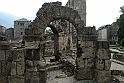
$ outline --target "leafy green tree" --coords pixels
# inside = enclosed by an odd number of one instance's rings
[[[119,8],[121,9],[120,12],[122,12],[124,15],[124,4],[123,6]]]
[[[123,46],[124,48],[124,37],[121,41],[121,46]]]
[[[53,32],[50,28],[45,30],[45,34],[53,34]]]
[[[124,6],[123,6],[121,7],[120,8],[122,13],[118,19],[117,18],[116,22],[119,27],[119,29],[117,31],[118,41],[120,45],[121,43],[121,41],[124,37]]]

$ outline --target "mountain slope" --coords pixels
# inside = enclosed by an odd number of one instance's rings
[[[0,25],[5,26],[7,28],[14,27],[14,20],[20,19],[19,18],[19,17],[9,14],[1,12],[0,13]]]

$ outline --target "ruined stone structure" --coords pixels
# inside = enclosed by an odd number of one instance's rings
[[[110,57],[109,46],[108,42],[98,41],[97,42],[97,37],[95,27],[84,27],[84,22],[81,20],[80,15],[77,14],[79,13],[71,8],[61,6],[61,3],[57,2],[55,3],[46,3],[41,7],[37,13],[37,17],[34,20],[29,26],[30,27],[26,29],[24,38],[26,43],[26,48],[28,52],[30,50],[31,53],[37,51],[37,54],[39,51],[39,54],[35,55],[35,56],[39,57],[34,59],[42,63],[45,61],[42,57],[44,56],[44,31],[46,28],[46,27],[50,26],[50,23],[56,20],[61,19],[67,20],[73,24],[77,32],[77,52],[76,63],[75,74],[75,78],[78,80],[84,80],[88,79],[93,80],[95,77],[95,80],[99,83],[109,82],[110,80],[110,70],[109,72],[110,64],[110,60],[109,62]],[[56,37],[57,38],[53,41],[56,41],[56,43],[54,43],[56,47],[55,49],[57,53],[58,51],[58,46],[59,48],[58,41],[58,35],[57,31],[55,27],[51,27],[54,32],[54,37]],[[42,74],[44,71],[44,76],[46,72],[45,67],[41,65],[40,68],[41,68],[40,70],[37,66],[37,73],[38,71],[40,74],[42,68]],[[45,75],[43,79],[42,77],[42,80],[46,79]],[[29,59],[30,61],[33,59]],[[27,52],[26,55],[28,55]]]
[[[84,23],[84,26],[86,26],[86,0],[68,0],[67,5],[66,3],[66,7],[69,7],[79,12],[77,13],[80,15],[81,19]],[[76,44],[75,43],[77,40],[76,36],[77,36],[75,27],[74,27],[72,23],[68,22],[67,23],[68,28],[67,26],[68,30],[69,28],[69,35],[70,41],[69,39],[70,43],[69,45],[70,45],[69,49],[70,47],[70,51],[69,54],[75,54],[76,50]]]
[[[7,29],[6,29],[5,33],[8,40],[12,41],[13,39],[14,41],[14,29],[13,28],[9,28]]]
[[[7,83],[7,82],[3,82],[4,81],[8,81],[8,82],[9,83],[46,83],[47,78],[47,74],[46,63],[44,58],[45,44],[45,31],[46,27],[51,27],[54,33],[54,41],[56,41],[54,44],[54,52],[55,58],[59,57],[57,56],[59,51],[59,40],[58,35],[59,37],[59,32],[57,28],[56,27],[51,25],[51,22],[61,19],[66,20],[73,24],[76,30],[77,36],[77,40],[76,44],[77,50],[76,56],[75,67],[74,71],[75,71],[74,75],[77,80],[94,80],[98,82],[99,83],[109,83],[111,78],[110,71],[110,60],[109,43],[105,41],[97,41],[97,36],[96,32],[95,27],[84,27],[84,23],[81,19],[80,16],[77,11],[67,7],[61,6],[61,2],[54,2],[52,3],[44,3],[40,9],[38,10],[36,18],[30,24],[25,30],[25,34],[24,38],[25,44],[25,49],[13,50],[9,53],[10,48],[7,48],[7,47],[11,45],[1,44],[0,45],[0,51],[2,55],[0,55],[0,69],[4,69],[0,71],[0,72],[2,76],[0,78],[4,78],[6,80],[2,80],[3,83]],[[3,40],[6,41],[4,39],[1,38],[1,43]],[[6,47],[6,48],[4,48],[2,47]],[[4,46],[1,45],[6,45]]]
[[[4,26],[0,25],[0,35],[5,36],[5,32],[6,28]]]
[[[68,0],[67,5],[66,3],[66,7],[69,7],[75,10],[77,10],[79,15],[80,15],[82,21],[83,19],[84,23],[84,26],[86,26],[86,0]],[[70,24],[70,26],[71,26],[71,25]]]

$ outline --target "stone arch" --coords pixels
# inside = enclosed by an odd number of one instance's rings
[[[29,28],[25,29],[25,35],[24,37],[25,41],[29,43],[29,42],[33,42],[33,47],[32,44],[28,46],[27,44],[27,49],[35,49],[39,49],[39,57],[41,57],[45,54],[43,53],[44,51],[44,40],[45,42],[44,36],[44,32],[46,28],[46,27],[50,26],[50,22],[60,19],[63,19],[68,21],[73,24],[76,29],[78,37],[77,40],[78,38],[77,47],[77,57],[76,62],[78,61],[78,57],[79,59],[82,55],[83,51],[82,52],[82,47],[80,45],[80,41],[81,43],[84,39],[86,41],[91,38],[86,37],[88,36],[85,37],[85,36],[88,31],[84,26],[84,22],[81,19],[77,11],[67,7],[61,6],[61,3],[60,2],[56,2],[56,4],[52,3],[46,3],[41,7],[43,8],[40,8],[36,15],[37,15],[37,16],[29,26]],[[78,73],[77,71],[82,70],[82,67],[81,69],[77,69],[77,68],[81,67],[79,63],[76,63],[76,77],[77,77]],[[79,78],[77,79],[81,79],[83,78]],[[36,43],[37,41],[37,45]],[[32,48],[31,47],[32,45]]]
[[[78,34],[80,34],[80,29],[84,30],[84,23],[81,19],[77,11],[72,9],[73,8],[70,8],[62,6],[58,5],[60,6],[56,5],[50,5],[53,3],[49,3],[51,4],[46,6],[45,3],[42,8],[40,8],[36,15],[37,15],[37,16],[34,21],[33,21],[35,25],[42,28],[46,28],[50,23],[51,22],[59,19],[63,19],[68,21],[72,23],[76,29]],[[45,9],[44,7],[45,5]]]
[[[77,11],[67,7],[61,6],[61,4],[60,2],[56,2],[54,3],[47,3],[43,4],[42,8],[39,9],[36,15],[36,17],[33,21],[29,26],[29,27],[25,29],[25,34],[24,39],[26,43],[25,44],[27,54],[26,54],[28,57],[28,51],[29,53],[29,57],[33,58],[33,62],[32,59],[28,59],[26,62],[26,65],[27,63],[29,67],[30,65],[30,63],[36,63],[35,66],[31,66],[34,67],[36,67],[36,70],[31,70],[34,72],[38,71],[40,75],[39,79],[43,82],[40,83],[44,83],[46,80],[46,70],[44,69],[44,65],[45,65],[44,61],[43,60],[45,39],[44,38],[44,32],[47,26],[48,27],[50,24],[50,22],[60,19],[63,19],[68,21],[73,24],[76,29],[77,33],[77,53],[76,62],[75,78],[77,78],[79,80],[84,80],[82,79],[89,80],[93,80],[93,78],[99,78],[97,76],[100,76],[101,70],[97,69],[97,68],[95,69],[99,71],[97,73],[100,74],[94,77],[94,68],[95,64],[100,63],[93,61],[97,58],[95,57],[99,58],[99,55],[102,56],[102,54],[100,55],[102,49],[101,48],[100,53],[97,53],[97,51],[102,45],[102,41],[101,43],[97,41],[97,37],[95,27],[84,27],[84,23],[79,16]],[[37,53],[35,56],[37,55],[38,58],[32,57],[36,53]],[[102,71],[106,73],[107,73],[106,70]],[[110,58],[104,58],[107,60]],[[105,79],[104,81],[109,81]],[[105,68],[105,67],[103,68],[104,70]],[[27,69],[26,72],[28,72]],[[96,45],[99,44],[98,46]],[[98,54],[98,56],[96,55]],[[41,77],[43,78],[40,78]],[[98,80],[99,82],[99,79]]]

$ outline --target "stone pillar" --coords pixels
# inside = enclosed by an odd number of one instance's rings
[[[44,57],[44,52],[45,50],[44,45],[45,47],[45,42],[44,33],[43,33],[45,30],[43,28],[35,26],[34,23],[33,21],[29,26],[29,27],[25,29],[25,34],[24,38],[25,42],[25,64],[26,62],[25,67],[26,67],[25,70],[25,83],[45,83],[46,79],[46,76],[43,74],[42,79],[41,79],[40,75],[41,77],[40,73],[41,74],[40,70],[42,69],[45,70],[44,72],[43,71],[41,72],[44,73],[46,74],[46,64]],[[35,24],[37,23],[40,25],[42,25],[42,23],[38,23],[39,21],[38,20]],[[45,80],[43,81],[39,81],[42,80]]]
[[[54,36],[54,55],[56,60],[59,60],[60,57],[58,56],[59,52],[59,41],[58,43],[59,39],[58,33],[55,33]]]
[[[38,44],[40,45],[38,45],[39,47],[35,49],[26,49],[26,68],[25,79],[25,83],[45,83],[47,78],[46,73],[47,75],[46,70],[46,64],[44,58],[44,46],[45,42],[44,41],[40,41]]]
[[[78,40],[78,45],[80,42],[80,46],[78,46],[78,52],[77,50],[78,55],[77,53],[76,63],[76,67],[75,76],[77,80],[92,80],[93,79],[94,69],[94,61],[96,49],[95,43],[96,45],[96,41],[87,41],[79,42]]]
[[[110,83],[111,76],[110,72],[110,68],[111,64],[110,57],[111,55],[109,49],[109,43],[106,41],[97,41],[97,51],[96,55],[95,68],[96,68],[95,71],[95,78],[98,83]]]
[[[25,41],[26,50],[25,55],[26,62],[26,66],[25,73],[26,71],[25,76],[25,83],[45,83],[47,78],[46,67],[45,58],[44,60],[44,55],[45,47],[44,49],[45,42],[43,36],[41,39],[43,41],[40,41],[40,37],[39,36],[39,40],[38,38],[36,42],[34,38],[33,40],[33,37],[31,42],[27,41]],[[42,69],[42,73],[41,71]]]
[[[96,51],[96,45],[97,37],[95,32],[96,32],[95,28],[93,27],[87,27],[79,31],[77,36],[78,36],[78,40],[77,53],[76,63],[75,78],[78,80],[93,80],[94,76],[94,67],[95,63]],[[86,35],[79,34],[80,33],[84,33]]]

